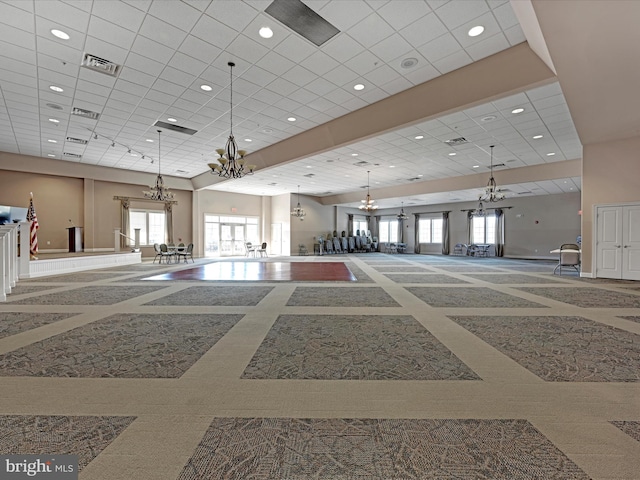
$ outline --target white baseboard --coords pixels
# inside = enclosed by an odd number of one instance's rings
[[[29,262],[29,270],[28,274],[20,274],[20,278],[32,278],[76,272],[102,268],[141,263],[141,254],[139,253],[124,253],[109,255],[85,256],[80,256],[51,259],[34,260]]]

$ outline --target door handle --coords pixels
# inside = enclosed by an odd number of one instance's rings
[[[624,248],[627,248],[631,245],[624,245]]]
[[[619,248],[622,246],[620,245],[614,245],[614,247]]]

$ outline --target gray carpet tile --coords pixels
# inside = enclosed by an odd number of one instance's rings
[[[205,353],[241,319],[243,315],[219,314],[117,314],[37,342],[0,356],[0,376],[71,377],[178,378]]]
[[[380,287],[349,288],[345,287],[297,287],[287,302],[287,306],[316,306],[339,307],[399,307],[400,305]]]
[[[428,273],[424,274],[393,274],[383,274],[388,278],[396,283],[409,284],[464,284],[469,282],[455,277],[443,274],[432,274]]]
[[[153,292],[163,287],[162,285],[152,286],[128,286],[106,285],[98,285],[84,287],[62,292],[45,294],[35,297],[14,301],[13,304],[24,305],[110,305],[134,298],[138,296]]]
[[[364,283],[374,283],[372,279],[357,265],[353,262],[343,262],[356,278],[357,282]]]
[[[525,273],[552,273],[557,263],[551,264],[545,264],[541,265],[537,264],[527,265],[528,264],[519,265],[521,264],[513,265],[501,265],[500,268],[511,270],[519,271]]]
[[[461,272],[497,272],[498,270],[488,267],[484,265],[472,265],[444,265],[437,267],[446,271],[458,273]]]
[[[522,274],[500,273],[498,274],[468,274],[467,276],[475,279],[497,284],[538,284],[561,283],[566,283],[556,277],[555,278],[550,276],[546,277]]]
[[[411,316],[321,315],[280,315],[253,357],[241,378],[262,379],[405,380],[436,380],[443,379],[474,380],[480,378],[474,373]]]
[[[589,287],[564,287],[560,288],[544,287],[518,287],[518,290],[584,308],[640,308],[640,292],[636,293],[624,293]]]
[[[640,323],[640,316],[622,316],[619,318],[621,318],[635,322]]]
[[[114,279],[123,275],[123,273],[100,271],[85,271],[81,272],[77,272],[68,274],[39,277],[27,280],[30,283],[46,282],[47,283],[52,282],[75,283],[88,283],[96,281]]]
[[[640,421],[613,421],[609,422],[640,443]]]
[[[60,287],[55,285],[38,284],[28,283],[25,281],[21,281],[14,287],[12,287],[10,295],[14,297],[18,295],[42,292],[56,288]]]
[[[489,288],[480,287],[460,288],[434,287],[405,287],[408,291],[426,303],[434,307],[452,307],[475,308],[548,308],[544,305],[540,304],[511,295],[506,294]]]
[[[413,266],[409,265],[405,266],[398,266],[392,265],[394,266],[373,266],[373,268],[379,272],[388,273],[410,273],[408,272],[418,273],[433,272],[433,270],[426,267],[418,266]]]
[[[136,419],[131,416],[86,416],[0,415],[0,452],[5,455],[37,454],[44,455],[77,455],[79,471],[96,457]]]
[[[38,313],[16,312],[4,312],[0,314],[0,338],[9,336],[26,331],[73,316],[75,314],[69,313]]]
[[[193,286],[147,303],[144,305],[165,305],[188,306],[255,306],[268,294],[273,290],[273,287],[257,286]]]
[[[505,419],[311,419],[279,418],[215,418],[177,480],[201,480],[244,479],[265,480],[278,479],[361,480],[488,479],[525,480],[588,479],[587,475],[526,420]]]
[[[541,378],[548,381],[585,382],[640,382],[640,335],[625,331],[580,317],[547,316],[450,316],[451,319]]]

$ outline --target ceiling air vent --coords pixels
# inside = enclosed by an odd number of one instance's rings
[[[190,135],[194,135],[198,131],[193,129],[161,121],[157,121],[154,126],[163,128],[169,130]]]
[[[304,177],[311,178],[312,178],[316,175],[313,173],[307,173],[309,174],[305,174]]]
[[[70,153],[64,152],[63,155],[66,156],[74,158],[81,159],[82,157],[82,155],[80,154]]]
[[[369,165],[369,162],[362,160],[353,164],[356,166],[362,166]]]
[[[445,143],[450,146],[456,146],[468,143],[468,139],[467,141],[464,137],[458,137],[460,138],[451,139],[444,142]]]
[[[533,192],[529,191],[525,191],[523,192],[517,192],[518,196],[519,195],[531,194]]]
[[[338,29],[323,18],[306,5],[301,0],[274,0],[265,10],[266,13],[317,46],[320,46],[334,36],[339,33]]]
[[[121,69],[121,66],[102,58],[86,53],[85,52],[82,62],[81,66],[113,77],[117,77]]]
[[[498,164],[493,164],[493,168],[500,167],[505,167],[505,164],[504,163],[500,163]],[[487,166],[487,168],[491,168],[491,166]]]
[[[89,142],[86,140],[70,137],[66,137],[66,141],[71,143],[82,144],[80,145],[85,145]]]
[[[270,183],[267,185],[271,186],[275,186],[278,184],[276,183]]]
[[[51,103],[47,103],[46,106],[55,110],[63,110],[63,107],[59,105]]]
[[[422,178],[420,177],[411,177],[413,178],[409,178],[408,181],[414,181],[419,180]]]
[[[96,120],[98,119],[100,115],[99,113],[76,107],[75,106],[72,110],[72,115],[81,116],[81,117]]]

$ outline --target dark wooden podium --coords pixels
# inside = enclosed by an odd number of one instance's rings
[[[83,251],[82,236],[82,231],[83,231],[82,227],[67,227],[68,232],[68,236],[69,252],[79,252]]]

